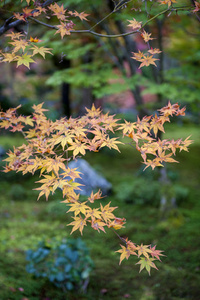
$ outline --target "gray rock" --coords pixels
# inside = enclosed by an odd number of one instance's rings
[[[101,189],[100,190],[102,191],[102,195],[107,195],[111,192],[112,188],[112,185],[102,176],[96,172],[86,160],[82,159],[77,159],[75,160],[70,162],[68,166],[73,169],[73,168],[77,168],[77,171],[81,172],[80,176],[82,177],[75,180],[77,182],[83,185],[82,187],[81,185],[81,191],[77,191],[82,195],[84,195],[89,196],[93,190],[94,191]]]

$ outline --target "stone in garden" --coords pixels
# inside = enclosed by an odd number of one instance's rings
[[[71,168],[77,168],[77,171],[81,172],[80,176],[82,177],[75,180],[84,186],[80,186],[81,190],[82,191],[77,191],[82,195],[84,195],[89,196],[93,190],[94,191],[101,190],[103,195],[107,195],[111,192],[112,188],[112,186],[104,177],[97,173],[94,169],[86,160],[82,159],[77,159],[75,160],[70,162],[68,166]]]

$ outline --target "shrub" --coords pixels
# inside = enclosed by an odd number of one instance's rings
[[[64,290],[69,290],[78,289],[84,291],[86,290],[89,280],[89,275],[93,267],[93,263],[89,255],[89,252],[84,242],[80,239],[69,239],[60,241],[56,240],[52,240],[51,242],[40,241],[36,250],[31,250],[26,251],[26,259],[30,262],[26,267],[27,272],[32,274],[38,277],[48,278],[48,280],[58,287]]]
[[[144,178],[138,177],[140,178],[135,178],[133,177],[131,183],[130,181],[122,182],[116,189],[117,198],[120,200],[124,201],[127,203],[140,204],[138,205],[148,204],[157,206],[159,205],[160,197],[160,187],[159,182],[153,181],[149,181]]]

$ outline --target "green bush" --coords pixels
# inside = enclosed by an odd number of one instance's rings
[[[30,262],[26,267],[27,273],[32,273],[35,277],[39,277],[48,278],[48,280],[58,287],[64,290],[72,290],[77,289],[85,291],[87,287],[89,280],[89,276],[91,271],[93,267],[93,263],[89,255],[89,252],[84,242],[80,239],[68,239],[63,241],[53,240],[50,242],[43,241],[39,242],[38,246],[36,250],[30,250],[26,251],[26,259]]]
[[[139,204],[143,205],[144,204],[148,204],[157,206],[159,205],[160,197],[160,186],[159,182],[155,181],[149,181],[144,178],[139,177],[135,179],[133,176],[132,181],[129,181],[123,182],[117,186],[115,190],[117,198],[120,200],[124,201],[127,203]]]

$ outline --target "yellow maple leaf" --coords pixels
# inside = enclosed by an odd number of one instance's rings
[[[52,48],[38,47],[34,45],[35,46],[31,48],[29,48],[33,50],[33,56],[37,54],[39,54],[45,58],[45,54],[48,53],[52,55],[54,55],[48,50],[53,50]]]
[[[84,150],[88,149],[88,146],[84,143],[80,142],[79,140],[75,139],[75,140],[69,148],[68,146],[68,151],[73,150],[73,157],[77,156],[80,152],[83,155],[87,154],[86,153],[86,151]]]
[[[112,202],[110,202],[105,206],[103,208],[102,204],[100,204],[101,208],[101,214],[103,218],[106,222],[110,221],[112,219],[116,219],[115,215],[112,212],[117,208],[119,207],[110,207],[110,203]]]
[[[136,255],[138,254],[129,247],[126,247],[122,245],[120,245],[121,247],[122,248],[114,252],[118,252],[121,253],[120,258],[119,264],[121,264],[122,260],[123,261],[126,257],[127,261],[131,254],[132,255]]]
[[[82,232],[85,225],[86,227],[86,220],[84,219],[80,216],[73,217],[74,221],[67,225],[68,226],[73,225],[73,227],[71,233],[71,235],[74,231],[79,230],[81,233],[82,236]]]
[[[17,40],[13,40],[15,41],[8,43],[11,44],[14,46],[13,52],[16,52],[20,50],[21,49],[24,51],[26,48],[28,44],[29,43],[25,40],[21,39]]]
[[[70,204],[68,205],[72,207],[66,212],[74,212],[75,216],[76,216],[80,213],[84,214],[85,216],[88,212],[89,211],[92,209],[87,205],[84,204],[88,201],[84,201],[86,202],[78,202]]]
[[[113,149],[112,148],[118,151],[119,153],[120,151],[118,147],[117,144],[123,144],[122,142],[118,141],[117,142],[117,138],[111,138],[107,137],[105,141],[101,144],[100,148],[105,147],[105,146],[109,148],[109,149]]]

